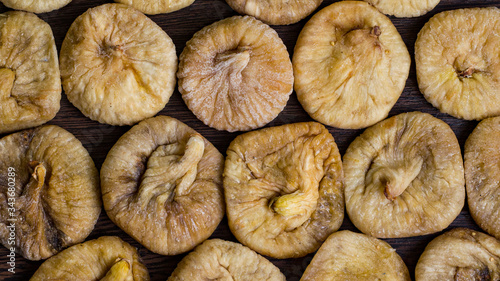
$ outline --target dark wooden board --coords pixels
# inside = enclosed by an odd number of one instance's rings
[[[175,43],[178,56],[182,51],[186,43],[196,31],[211,23],[236,14],[223,0],[196,0],[194,4],[174,13],[151,16],[154,21],[165,30]],[[87,118],[66,99],[63,94],[60,113],[49,123],[59,125],[74,134],[88,150],[99,170],[107,153],[120,136],[131,127],[119,127],[100,124]],[[389,116],[416,110],[432,114],[448,123],[456,134],[462,149],[466,139],[478,122],[460,120],[439,112],[429,104],[418,90],[413,57],[411,71],[403,93],[391,112]],[[174,256],[164,256],[152,253],[131,238],[109,220],[103,210],[100,218],[94,230],[87,240],[106,235],[117,235],[137,248],[149,270],[152,280],[166,280],[184,255]],[[390,17],[404,39],[410,53],[414,54],[414,43],[418,32],[431,16],[441,11],[469,7],[500,6],[500,0],[442,0],[434,10],[422,17],[403,19]],[[172,116],[184,122],[202,134],[209,140],[224,154],[230,142],[238,133],[221,132],[206,126],[191,113],[183,102],[180,93],[176,90],[165,108],[158,114]],[[53,30],[58,50],[72,22],[89,8],[113,1],[99,0],[73,0],[70,4],[60,10],[38,15],[50,24]],[[412,276],[419,257],[428,242],[441,233],[430,235],[399,239],[384,239],[397,250],[407,265]],[[0,280],[28,280],[42,262],[25,261],[21,256],[16,257],[16,274],[7,271],[7,249],[0,246]],[[311,254],[303,258],[282,260],[270,259],[286,276],[289,281],[298,281],[314,255]],[[284,111],[267,126],[274,126],[289,123],[312,120],[304,111],[293,93]],[[287,26],[273,26],[277,31],[289,50],[291,57],[297,36],[309,17],[296,24]],[[353,140],[363,130],[344,130],[328,127],[335,138],[342,155]],[[466,205],[459,216],[448,229],[461,226],[480,230],[470,216]],[[236,241],[224,219],[212,236],[228,240]],[[346,216],[341,229],[357,230]],[[337,1],[325,0],[320,9]],[[0,4],[0,13],[9,10]]]

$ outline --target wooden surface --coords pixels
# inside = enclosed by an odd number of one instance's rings
[[[119,127],[100,124],[87,118],[69,102],[63,93],[60,113],[49,123],[58,125],[73,133],[86,147],[99,170],[108,151],[121,135],[131,127]],[[154,21],[165,30],[175,43],[178,56],[194,32],[216,21],[237,14],[222,0],[196,0],[192,5],[175,13],[151,16]],[[462,148],[467,137],[478,122],[460,120],[441,113],[427,102],[418,90],[413,58],[411,71],[403,93],[389,115],[392,116],[400,113],[418,110],[429,113],[447,122],[456,134]],[[184,255],[174,256],[163,256],[150,252],[132,239],[110,221],[103,210],[94,231],[86,240],[105,235],[117,235],[137,248],[150,272],[151,280],[166,280]],[[406,19],[391,18],[404,40],[412,57],[414,53],[414,43],[418,32],[431,16],[441,11],[467,7],[500,6],[500,0],[443,0],[434,10],[422,17]],[[176,89],[167,105],[159,114],[172,116],[184,122],[202,134],[209,140],[224,154],[230,142],[238,133],[220,132],[206,126],[189,111]],[[88,8],[111,2],[104,0],[73,0],[70,4],[60,10],[38,15],[50,24],[53,30],[58,50],[71,23]],[[413,277],[416,263],[426,244],[440,233],[405,239],[384,239],[396,249],[406,263]],[[27,261],[18,255],[16,261],[16,274],[7,271],[7,249],[0,246],[0,280],[28,280],[42,262]],[[285,109],[268,127],[289,123],[312,120],[301,107],[294,92]],[[303,258],[283,260],[270,259],[286,276],[289,281],[298,280],[314,255],[311,254]],[[291,57],[296,38],[309,17],[296,24],[288,26],[273,26],[277,31],[289,50]],[[352,140],[362,132],[362,130],[344,130],[329,128],[336,140],[342,156]],[[479,229],[470,216],[466,205],[459,216],[449,228],[461,226]],[[236,241],[229,229],[225,218],[211,237]],[[341,228],[357,231],[346,216]],[[336,1],[327,0],[319,7],[322,8]],[[9,10],[0,4],[0,13]]]

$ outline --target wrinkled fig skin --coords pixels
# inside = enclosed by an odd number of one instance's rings
[[[488,235],[472,230],[464,228],[456,228],[445,233],[432,240],[427,246],[418,261],[415,272],[415,281],[487,281],[500,280],[500,241]]]
[[[0,237],[3,245],[10,248],[9,239],[10,231],[7,227],[12,223],[8,219],[15,218],[15,247],[24,258],[31,260],[45,259],[57,253],[64,248],[83,241],[93,229],[101,210],[101,204],[98,173],[91,158],[86,150],[74,136],[60,127],[49,125],[16,133],[5,137],[0,140],[0,170],[5,172],[0,175]],[[13,195],[9,188],[9,178],[14,179],[15,183],[15,191]],[[15,198],[14,210],[10,210],[9,198]],[[13,177],[9,177],[9,166],[15,169]]]
[[[227,4],[236,11],[241,14],[245,14],[250,15],[270,25],[287,25],[295,23],[303,19],[313,12],[322,2],[322,0],[292,0],[294,1],[279,0],[226,0]]]
[[[137,10],[122,4],[105,4],[88,10],[77,18],[70,27],[62,44],[60,56],[62,84],[69,101],[73,104],[88,117],[99,122],[114,125],[131,125],[154,115],[164,108],[174,90],[176,81],[177,59],[174,45],[171,39],[159,26],[146,16]]]
[[[385,119],[403,91],[409,72],[411,60],[407,48],[397,30],[390,20],[366,2],[358,1],[339,1],[328,6],[317,13],[309,20],[299,34],[292,59],[295,79],[294,87],[300,103],[312,118],[326,125],[347,129],[357,129],[367,127]]]
[[[204,28],[196,33],[186,44],[185,48],[180,56],[179,70],[177,74],[179,87],[183,99],[191,111],[205,124],[218,130],[237,131],[246,131],[264,126],[278,116],[285,106],[293,89],[293,68],[286,47],[276,32],[270,27],[252,17],[234,16],[217,22]]]
[[[352,142],[344,156],[346,210],[351,220],[357,228],[366,234],[380,238],[389,238],[408,237],[429,234],[443,230],[458,216],[464,205],[465,197],[465,188],[464,171],[460,148],[456,136],[447,124],[431,115],[418,112],[399,114],[369,128]]]
[[[168,13],[176,11],[186,7],[192,4],[195,0],[113,0],[116,2],[124,4],[131,6],[140,11],[146,14],[152,15],[164,13]]]
[[[465,149],[464,158],[466,186],[469,210],[476,223],[483,229],[500,240],[500,216],[498,212],[500,208],[500,203],[498,199],[500,195],[500,189],[498,184],[500,181],[500,172],[499,168],[500,158],[500,117],[496,117],[486,119],[480,122],[465,143]]]
[[[228,147],[224,175],[224,188],[229,226],[232,232],[239,241],[261,254],[277,258],[301,257],[318,249],[320,245],[329,235],[340,227],[344,215],[343,178],[341,158],[333,137],[323,125],[314,122],[283,125],[251,132],[238,136]]]
[[[167,255],[176,255],[190,250],[210,236],[223,218],[225,212],[222,190],[223,157],[217,149],[193,129],[173,118],[160,116],[142,121],[121,137],[108,154],[101,169],[102,190],[105,210],[112,221],[145,247],[156,253]]]
[[[389,15],[393,15],[397,17],[417,17],[425,14],[435,8],[439,4],[440,0],[363,0],[374,6],[383,13]]]
[[[26,11],[36,13],[44,13],[59,9],[69,4],[73,0],[0,0],[5,6],[13,9]]]
[[[7,133],[40,125],[54,118],[60,107],[61,91],[61,82],[56,47],[52,31],[49,25],[34,14],[24,12],[14,11],[0,14],[0,134]]]
[[[136,249],[119,238],[111,236],[104,236],[97,239],[73,246],[52,257],[43,263],[31,278],[30,281],[43,281],[47,280],[68,281],[150,281],[148,270],[141,260]]]
[[[461,9],[442,12],[434,16],[427,22],[419,33],[415,45],[415,57],[418,85],[425,98],[442,112],[467,120],[477,120],[500,115],[500,61],[498,57],[498,46],[500,46],[500,9],[493,7],[488,8],[481,8]]]
[[[276,266],[266,259],[245,246],[237,243],[215,239],[205,241],[192,252],[183,258],[167,281],[188,281],[223,280],[246,281],[264,280],[271,281],[286,281],[285,277]]]
[[[364,280],[369,281],[377,280],[392,281],[411,281],[408,269],[401,258],[389,244],[381,240],[366,235],[344,230],[332,234],[319,249],[300,280],[303,281],[323,281],[327,280],[346,281],[360,281]]]

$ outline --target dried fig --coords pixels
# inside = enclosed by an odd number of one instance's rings
[[[163,13],[168,13],[176,11],[186,7],[192,4],[195,0],[113,0],[116,2],[129,5],[142,12],[146,14],[151,14],[151,15]]]
[[[285,277],[278,268],[266,259],[245,246],[237,243],[216,239],[206,241],[185,257],[179,264],[167,281],[175,281],[188,280],[192,281],[215,280],[225,280],[248,281],[259,280],[278,281],[286,281]]]
[[[47,280],[70,281],[74,280],[85,281],[95,281],[99,280],[104,281],[149,281],[149,274],[147,268],[141,261],[136,249],[119,238],[111,236],[105,236],[97,239],[73,246],[52,257],[43,263],[31,278],[30,281],[42,281]]]
[[[154,115],[164,108],[174,90],[175,84],[175,74],[177,67],[177,59],[174,45],[171,39],[162,29],[146,16],[137,10],[122,4],[105,4],[90,9],[76,19],[71,26],[63,42],[60,55],[61,71],[63,86],[69,100],[88,117],[99,122],[114,125],[130,125]]]
[[[479,232],[464,228],[458,228],[447,232],[437,237],[428,244],[418,261],[415,272],[415,277],[416,281],[474,281],[500,280],[500,241],[488,235]]]
[[[344,214],[344,205],[341,158],[333,137],[324,126],[315,122],[282,125],[242,134],[231,143],[228,149],[224,172],[224,188],[229,226],[232,232],[239,241],[262,254],[276,258],[300,257],[315,251],[326,238],[340,227]]]
[[[498,57],[498,46],[500,46],[500,9],[492,7],[490,8],[482,8],[462,9],[442,12],[434,16],[427,22],[419,33],[415,45],[415,56],[418,85],[425,98],[442,112],[447,113],[455,117],[469,120],[478,119],[500,115],[500,61]]]
[[[0,238],[3,245],[9,248],[13,248],[24,257],[30,260],[36,260],[45,259],[59,252],[64,248],[83,241],[93,229],[101,210],[101,205],[98,172],[90,156],[83,146],[72,134],[57,126],[49,125],[15,133],[0,139],[0,171],[9,171],[0,175]]]
[[[322,0],[294,0],[292,1],[282,0],[226,0],[229,6],[239,13],[250,15],[268,24],[275,25],[286,25],[295,23],[303,19],[313,12],[322,2]]]
[[[385,118],[403,91],[410,67],[410,56],[400,35],[389,19],[367,3],[360,1],[341,1],[330,5],[317,13],[308,21],[300,33],[295,48],[293,59],[295,87],[299,101],[311,117],[318,121],[331,126],[353,129],[367,127]]]
[[[471,215],[479,226],[493,236],[500,239],[500,216],[498,212],[500,205],[498,199],[500,195],[500,191],[498,183],[500,182],[500,171],[499,167],[500,159],[500,117],[496,117],[486,119],[480,122],[465,143],[465,150],[464,154],[465,162],[465,175],[468,204]]]
[[[383,121],[367,129],[350,144],[344,156],[346,210],[351,220],[359,230],[374,237],[385,238],[407,237],[428,234],[443,230],[458,216],[464,205],[465,197],[464,171],[460,148],[456,136],[446,123],[428,114],[413,112],[398,115]]]
[[[61,82],[55,42],[50,26],[34,14],[16,11],[0,14],[0,133],[6,133],[40,125],[54,118],[60,107],[61,91]]]
[[[315,255],[311,262],[302,276],[301,281],[311,280],[334,280],[338,281],[345,280],[364,280],[411,281],[410,275],[406,266],[401,258],[389,244],[376,238],[346,230],[333,233],[323,244]]]
[[[440,0],[364,0],[374,6],[383,13],[389,15],[393,15],[397,17],[417,17],[425,14],[436,7],[439,4]]]
[[[101,169],[102,192],[105,210],[112,221],[145,247],[156,253],[167,255],[179,254],[190,250],[210,236],[224,216],[224,207],[222,185],[223,157],[217,149],[198,133],[180,121],[166,116],[159,116],[141,122],[121,137],[108,154]]]
[[[217,22],[198,31],[188,43],[180,56],[179,71],[177,75],[179,80],[179,91],[190,110],[202,121],[207,125],[219,130],[236,131],[243,131],[261,127],[273,120],[284,108],[293,89],[293,71],[289,56],[285,46],[275,31],[267,25],[251,17],[234,16]]]
[[[13,9],[22,10],[35,13],[44,13],[59,9],[65,6],[71,2],[71,0],[0,0],[5,6]]]

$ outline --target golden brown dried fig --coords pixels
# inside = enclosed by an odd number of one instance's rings
[[[229,6],[239,13],[250,15],[268,24],[275,25],[286,25],[295,23],[303,19],[313,12],[322,2],[322,0],[295,0],[291,1],[283,0],[226,0]]]
[[[276,266],[266,259],[245,246],[237,243],[216,239],[206,241],[185,257],[179,264],[167,281],[178,281],[187,280],[191,281],[220,280],[250,281],[257,280],[280,281],[286,281],[285,277]]]
[[[119,238],[111,236],[106,236],[73,246],[52,257],[43,263],[31,278],[30,281],[43,281],[47,280],[68,281],[76,280],[81,281],[149,281],[149,274],[147,268],[142,263],[136,249]]]
[[[300,257],[315,251],[326,238],[340,227],[344,214],[344,203],[342,179],[342,165],[340,155],[333,137],[324,126],[315,122],[282,125],[242,134],[231,143],[228,149],[224,172],[224,188],[229,226],[232,232],[239,241],[262,254],[276,258]]]
[[[360,1],[341,1],[330,5],[313,16],[306,24],[302,30],[297,41],[293,57],[293,63],[295,79],[295,88],[299,101],[311,117],[318,121],[331,126],[353,129],[367,127],[385,118],[403,91],[409,71],[411,61],[408,51],[397,30],[389,19],[367,3]]]
[[[186,7],[192,4],[195,0],[113,0],[116,2],[129,5],[142,12],[146,14],[151,14],[151,15],[163,13],[168,13],[176,11]]]
[[[500,115],[500,61],[498,57],[498,48],[500,44],[500,9],[492,7],[485,8],[462,9],[442,12],[431,18],[425,25],[419,33],[415,45],[415,56],[418,85],[425,98],[442,112],[447,113],[455,117],[469,120],[478,119]]]
[[[428,244],[418,261],[415,272],[415,281],[477,281],[500,280],[500,241],[488,235],[479,232],[464,228],[458,228],[447,232],[437,237]]]
[[[36,260],[45,259],[57,253],[64,248],[83,241],[93,229],[101,210],[101,204],[98,173],[91,158],[86,150],[82,145],[72,134],[57,126],[49,125],[12,134],[0,139],[0,171],[9,171],[0,175],[0,238],[3,245],[10,249],[13,248],[24,257],[30,260]]]
[[[217,22],[198,31],[187,44],[180,57],[179,71],[177,75],[179,79],[179,91],[190,110],[202,121],[207,125],[219,130],[236,131],[243,131],[261,127],[273,120],[284,108],[293,89],[293,71],[289,56],[285,46],[275,31],[267,25],[251,17],[234,16]]]
[[[364,280],[407,281],[411,281],[410,275],[406,266],[401,258],[389,244],[376,238],[346,230],[333,233],[323,244],[313,258],[300,280],[305,281],[320,280],[318,281],[333,280],[339,281],[346,280],[350,281],[355,280],[360,281]]]
[[[408,237],[433,233],[444,229],[458,216],[464,205],[465,197],[465,188],[464,171],[460,148],[456,136],[446,123],[428,114],[413,112],[398,115],[383,121],[367,129],[350,144],[344,156],[346,210],[351,220],[359,230],[374,237],[387,238]]]
[[[122,4],[106,4],[90,9],[76,19],[71,26],[62,45],[60,57],[63,86],[69,100],[88,117],[99,122],[114,125],[130,125],[154,115],[164,108],[174,90],[175,84],[175,74],[177,67],[177,59],[174,45],[171,39],[162,29],[146,16],[137,10]]]
[[[439,4],[440,0],[364,0],[374,6],[383,13],[389,15],[393,15],[397,17],[417,17],[425,14],[436,7]]]
[[[190,250],[210,236],[224,216],[224,202],[222,188],[223,157],[215,147],[194,130],[176,119],[165,116],[159,116],[141,122],[121,137],[108,154],[101,169],[102,191],[105,210],[112,221],[145,247],[156,253],[167,255],[174,255]]]
[[[500,215],[498,211],[500,208],[500,203],[498,199],[500,195],[500,191],[498,183],[500,182],[500,171],[499,167],[500,159],[500,117],[496,117],[486,119],[480,122],[465,143],[465,150],[464,154],[465,162],[465,172],[466,186],[469,209],[472,217],[481,228],[497,238],[500,238]]]
[[[5,133],[40,125],[54,118],[60,107],[61,91],[61,82],[55,42],[50,26],[35,15],[30,13],[14,11],[0,14],[0,133]]]
[[[35,13],[44,13],[59,9],[65,6],[71,2],[71,0],[0,0],[5,6],[13,9],[22,10]]]

